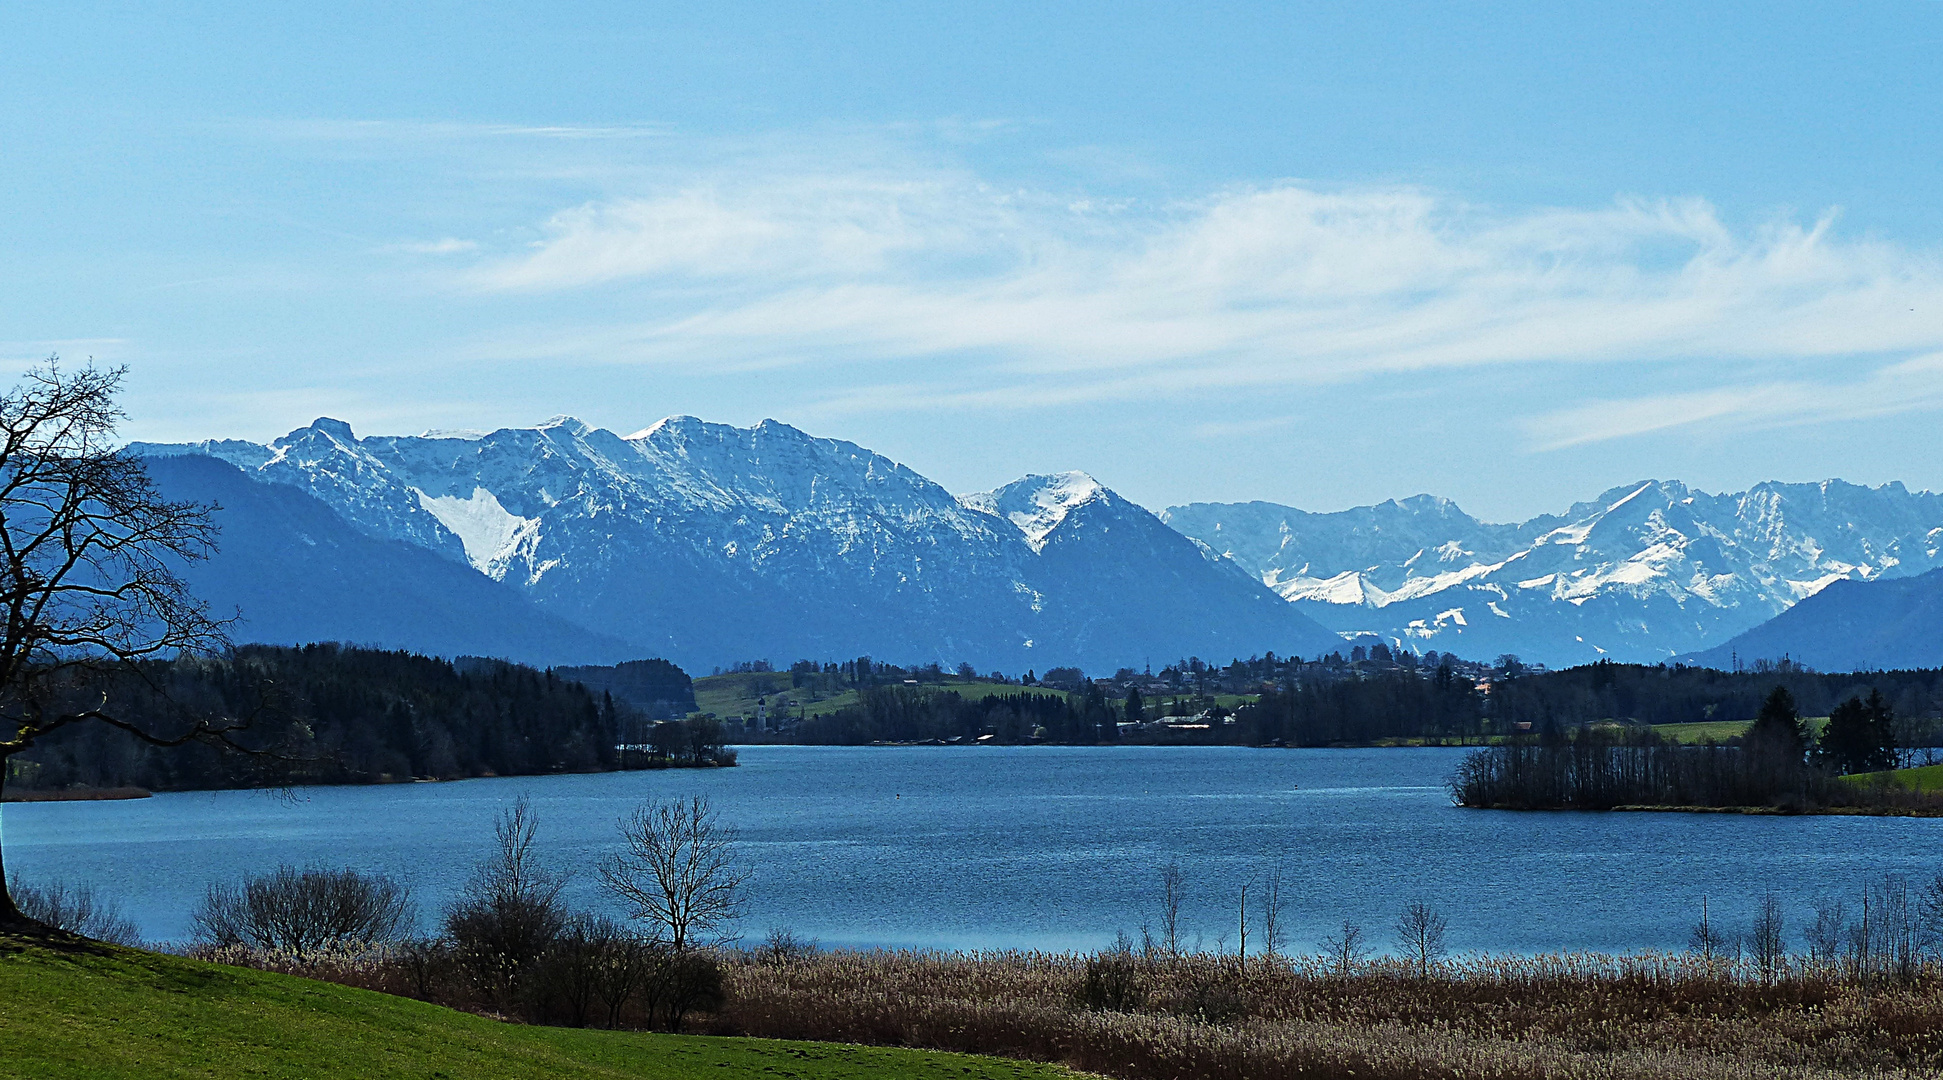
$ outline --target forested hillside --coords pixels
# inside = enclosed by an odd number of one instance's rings
[[[356,783],[606,770],[620,767],[619,735],[640,730],[638,713],[553,672],[497,661],[468,661],[462,666],[413,654],[324,644],[299,647],[246,646],[224,657],[153,663],[108,688],[104,712],[156,732],[186,729],[191,716],[214,716],[249,725],[234,736],[251,754],[197,742],[177,747],[152,746],[112,726],[86,723],[58,731],[11,761],[9,790],[132,787],[167,790],[321,783]],[[658,740],[686,747],[682,756],[714,761],[720,756],[719,736],[697,751],[691,738]],[[629,764],[648,764],[643,754]]]

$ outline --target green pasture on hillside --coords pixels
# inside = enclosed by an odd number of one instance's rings
[[[791,688],[792,678],[788,672],[732,673],[695,678],[693,683],[698,709],[725,719],[740,716],[755,716],[758,702],[766,699],[770,715],[824,715],[859,702],[859,692],[849,689],[828,693],[807,688]],[[1041,687],[999,683],[981,679],[965,680],[953,676],[936,683],[918,684],[924,692],[954,691],[968,699],[1023,693],[1064,697],[1065,692]]]
[[[535,1027],[499,1022],[407,999],[296,978],[89,943],[55,947],[0,935],[0,1076],[49,1080],[174,1077],[229,1078],[411,1078],[415,1080],[753,1080],[1069,1080],[1077,1074],[1057,1067],[946,1053],[844,1045]]]
[[[1943,791],[1943,764],[1852,775],[1843,778],[1850,782],[1865,785],[1880,783],[1889,783],[1912,791],[1925,792]]]
[[[1662,736],[1684,744],[1698,744],[1711,740],[1724,743],[1730,739],[1744,734],[1751,725],[1751,721],[1713,721],[1654,725],[1653,729]],[[1827,722],[1827,717],[1807,717],[1803,720],[1812,734],[1818,735]]]

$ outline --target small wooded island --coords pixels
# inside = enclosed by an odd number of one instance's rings
[[[1466,807],[1531,810],[1662,810],[1943,816],[1943,791],[1929,790],[1917,769],[1915,781],[1892,774],[1898,760],[1894,713],[1878,690],[1840,703],[1817,732],[1799,716],[1793,695],[1783,686],[1775,686],[1747,731],[1727,744],[1712,740],[1686,745],[1648,727],[1588,726],[1567,733],[1553,728],[1536,737],[1513,739],[1473,753],[1449,782],[1455,803]]]

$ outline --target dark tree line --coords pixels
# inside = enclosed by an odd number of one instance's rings
[[[1649,726],[1591,725],[1567,731],[1551,725],[1535,737],[1515,738],[1468,756],[1449,783],[1457,804],[1480,808],[1605,810],[1625,806],[1718,807],[1766,807],[1785,811],[1874,806],[1926,808],[1934,799],[1886,783],[1864,784],[1842,780],[1843,773],[1893,766],[1896,756],[1891,717],[1880,694],[1840,704],[1819,741],[1801,719],[1793,696],[1785,686],[1774,686],[1747,732],[1731,741],[1686,745],[1662,737]]]
[[[1896,717],[1896,738],[1904,747],[1927,745],[1937,737],[1938,718],[1943,716],[1943,670],[1913,670],[1858,673],[1818,673],[1784,663],[1763,670],[1736,673],[1676,665],[1648,666],[1603,662],[1576,668],[1493,681],[1485,711],[1502,724],[1531,723],[1534,731],[1549,726],[1569,728],[1608,720],[1651,725],[1711,721],[1752,721],[1775,686],[1786,688],[1803,716],[1830,716],[1838,706],[1851,699],[1878,696],[1884,709]]]
[[[1459,738],[1483,735],[1485,728],[1484,700],[1473,680],[1456,674],[1447,665],[1428,671],[1393,669],[1354,678],[1292,679],[1279,688],[1264,692],[1257,701],[1238,710],[1229,741],[1260,745],[1318,746],[1396,738]]]
[[[1122,715],[1097,687],[1070,696],[1021,692],[966,697],[955,691],[938,691],[903,685],[880,685],[863,690],[857,703],[827,714],[808,717],[795,728],[795,740],[817,745],[860,745],[876,742],[970,741],[989,735],[993,741],[1009,744],[1036,741],[1076,744],[1091,744],[1112,739]]]
[[[621,732],[645,726],[631,710],[549,671],[501,662],[469,660],[462,665],[412,654],[324,644],[301,647],[245,646],[216,658],[145,662],[140,672],[107,681],[100,691],[118,716],[164,731],[175,714],[233,715],[248,709],[258,720],[233,738],[263,753],[235,754],[201,743],[159,747],[105,725],[74,726],[47,736],[12,759],[9,785],[28,788],[133,787],[168,790],[321,783],[348,783],[605,770],[623,765],[617,746]]]

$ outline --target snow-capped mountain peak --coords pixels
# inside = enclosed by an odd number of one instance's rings
[[[568,417],[480,434],[358,437],[340,421],[324,419],[265,444],[230,441],[130,448],[151,455],[207,454],[225,459],[255,480],[302,488],[368,535],[428,549],[520,591],[551,613],[686,664],[871,655],[1017,669],[1067,663],[1113,667],[1143,656],[1201,655],[1224,659],[1265,650],[1312,655],[1332,646],[1333,636],[1230,564],[1213,565],[1193,543],[1081,473],[1034,477],[964,501],[904,465],[849,442],[817,437],[774,419],[743,428],[674,415],[624,437]]]
[[[1051,533],[1076,509],[1089,503],[1112,498],[1112,493],[1091,476],[1078,470],[1046,475],[1031,475],[992,491],[963,495],[957,500],[966,507],[1003,518],[1015,526],[1035,552],[1043,550]]]
[[[1481,658],[1505,651],[1556,664],[1610,657],[1650,661],[1703,648],[1765,620],[1837,580],[1911,575],[1941,564],[1934,535],[1943,519],[1943,496],[1908,492],[1900,483],[1872,489],[1833,480],[1814,484],[1762,483],[1745,492],[1714,495],[1671,481],[1648,480],[1619,486],[1565,512],[1513,525],[1482,524],[1444,501],[1404,500],[1329,514],[1312,514],[1272,504],[1197,504],[1167,510],[1165,520],[1230,556],[1299,607],[1341,632],[1373,631],[1418,648],[1451,649]]]

